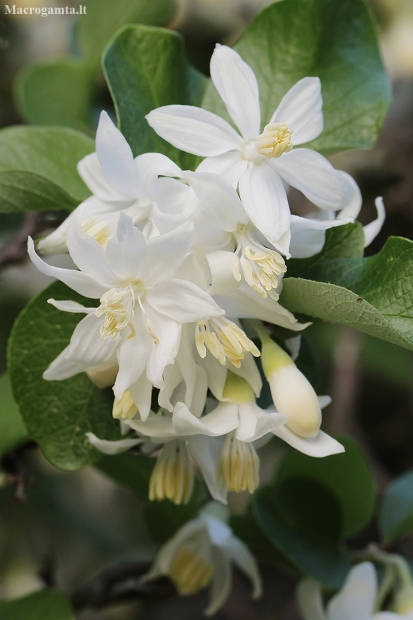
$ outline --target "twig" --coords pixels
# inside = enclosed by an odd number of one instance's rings
[[[39,213],[31,212],[26,215],[23,225],[11,241],[11,242],[4,247],[0,249],[0,268],[3,268],[12,264],[23,262],[27,257],[27,240],[28,236],[33,236],[37,231],[38,227]]]
[[[89,583],[78,587],[71,596],[72,605],[75,611],[89,607],[98,609],[119,602],[138,600],[161,600],[175,595],[175,588],[169,579],[163,578],[142,583],[141,577],[150,569],[150,562],[128,561],[109,568],[104,571]]]

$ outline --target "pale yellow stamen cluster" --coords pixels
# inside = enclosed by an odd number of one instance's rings
[[[222,451],[218,469],[218,480],[224,480],[228,491],[241,492],[247,490],[252,494],[259,485],[259,471],[260,461],[255,449],[251,443],[243,442],[237,439],[234,433],[229,433],[226,438]]]
[[[83,222],[81,226],[83,231],[87,234],[92,237],[105,249],[109,240],[109,228],[106,221],[93,218],[89,218]]]
[[[285,153],[291,151],[293,147],[292,140],[291,142],[292,131],[287,123],[272,123],[265,126],[264,130],[258,137],[255,144],[255,148],[257,152],[269,158],[278,158]]]
[[[207,586],[211,579],[213,571],[212,563],[202,556],[197,549],[187,546],[183,546],[177,553],[169,569],[168,574],[177,587],[181,595],[188,595],[195,594],[203,588]]]
[[[164,445],[151,475],[149,487],[149,500],[161,500],[168,499],[177,504],[187,504],[192,494],[194,480],[193,469],[184,441],[173,441]]]
[[[112,288],[103,295],[100,300],[101,304],[96,311],[96,316],[99,317],[106,313],[104,322],[101,327],[100,335],[103,340],[106,336],[116,337],[122,329],[129,325],[131,332],[131,336],[135,335],[135,330],[131,322],[134,316],[135,303],[137,298],[140,306],[142,307],[140,296],[143,292],[143,283],[139,280],[125,283],[125,286],[118,288]]]
[[[263,298],[269,296],[277,302],[279,295],[274,290],[278,285],[278,277],[286,272],[286,267],[283,259],[278,252],[265,248],[253,250],[250,246],[244,246],[242,255],[239,259],[235,254],[232,266],[232,272],[237,282],[241,281],[240,264],[246,283]]]
[[[112,411],[113,418],[118,419],[131,419],[135,417],[138,412],[138,409],[133,400],[130,392],[127,388],[123,394],[121,399],[119,401],[115,398]]]
[[[205,358],[208,349],[212,354],[222,365],[226,365],[228,359],[235,367],[239,368],[246,352],[251,352],[256,358],[261,354],[255,344],[249,339],[243,330],[238,327],[235,323],[223,317],[212,319],[205,321],[199,321],[196,326],[195,341],[198,352],[201,358]]]

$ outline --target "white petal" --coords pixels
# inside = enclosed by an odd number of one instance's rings
[[[119,371],[113,388],[115,396],[119,401],[122,397],[124,391],[134,384],[139,378],[144,371],[149,354],[147,343],[143,333],[143,329],[136,321],[135,326],[135,335],[129,338],[126,334],[121,336],[120,344],[118,346],[118,357]],[[129,331],[127,327],[125,331]],[[104,339],[109,341],[109,338]]]
[[[108,264],[111,270],[117,274],[122,279],[133,277],[137,275],[147,254],[146,241],[140,230],[133,225],[132,219],[121,211],[119,219],[116,236],[109,240],[106,249],[106,255]]]
[[[277,412],[264,412],[260,410],[258,406],[255,406],[257,410],[255,427],[252,433],[248,434],[247,432],[243,434],[244,429],[242,428],[241,424],[236,434],[237,438],[243,441],[250,442],[256,441],[269,433],[273,433],[281,427],[287,420],[287,417]]]
[[[212,616],[221,608],[227,599],[230,593],[232,581],[232,570],[229,558],[227,552],[219,548],[215,547],[212,549],[213,567],[213,571],[212,584],[210,592],[210,603],[204,612],[206,616]]]
[[[90,443],[101,452],[108,455],[114,455],[122,453],[129,450],[133,447],[143,442],[143,440],[139,438],[118,440],[119,441],[111,441],[99,439],[97,436],[90,432],[87,432],[86,435]]]
[[[102,110],[96,136],[96,150],[104,178],[113,189],[121,194],[129,197],[133,195],[134,189],[134,176],[133,155],[130,147],[123,135],[115,126],[106,112]]]
[[[226,179],[229,183],[235,187],[238,185],[239,180],[248,167],[248,161],[242,157],[240,151],[236,150],[237,151],[231,151],[215,157],[208,157],[201,162],[196,171],[199,172],[207,172],[217,174]]]
[[[97,153],[96,152],[90,154],[85,157],[78,163],[77,168],[79,174],[94,196],[103,201],[125,201],[125,197],[112,189],[108,184],[104,178]]]
[[[176,438],[176,433],[173,427],[171,417],[162,416],[151,413],[145,421],[137,419],[127,420],[125,422],[128,426],[140,434],[153,438]]]
[[[231,559],[238,567],[242,571],[251,579],[253,586],[253,592],[252,597],[255,599],[262,596],[262,582],[256,559],[248,548],[241,540],[234,536],[232,536],[227,546],[228,551]]]
[[[412,617],[410,614],[406,616],[402,616],[399,614],[394,613],[390,612],[378,612],[371,617],[371,620],[403,620],[403,618],[407,618],[408,619]]]
[[[153,238],[149,239],[147,243],[147,254],[145,263],[142,267],[141,271],[143,278],[148,280],[153,285],[172,277],[174,273],[190,251],[192,246],[193,238],[193,226],[192,222],[188,221],[172,231]]]
[[[192,458],[199,468],[210,493],[213,498],[225,504],[227,503],[227,492],[223,480],[218,485],[217,474],[217,470],[224,441],[224,437],[208,437],[204,435],[195,435],[188,438],[188,450]]]
[[[270,123],[288,123],[293,132],[292,141],[294,145],[302,144],[310,141],[319,136],[323,129],[322,99],[321,92],[321,83],[318,77],[305,77],[295,84],[285,95],[271,118]]]
[[[240,368],[231,367],[231,372],[241,377],[247,381],[254,391],[255,395],[258,397],[260,394],[262,387],[262,381],[260,373],[254,357],[251,353],[247,352],[243,360],[242,360]],[[238,321],[233,321],[236,322],[240,326]]]
[[[138,380],[133,384],[129,388],[130,393],[134,402],[138,409],[140,416],[143,421],[146,420],[150,412],[151,408],[152,385],[143,372]]]
[[[200,156],[216,156],[230,151],[239,149],[242,143],[242,139],[229,124],[220,117],[206,110],[192,106],[176,105],[171,105],[158,108],[150,112],[146,117],[149,124],[160,136],[181,150]]]
[[[159,176],[172,177],[182,177],[182,171],[173,161],[163,154],[157,153],[145,153],[135,158],[134,162],[135,172],[135,192],[140,200],[144,202],[150,202],[154,184]]]
[[[62,300],[48,299],[46,302],[55,307],[59,310],[68,312],[73,313],[78,313],[91,314],[96,312],[96,308],[87,308],[80,304],[76,302],[69,300],[66,301]]]
[[[218,407],[212,412],[204,416],[199,419],[191,413],[184,403],[177,403],[174,408],[173,417],[173,425],[177,435],[187,436],[200,434],[215,437],[224,435],[238,427],[238,407],[235,405],[227,405],[223,407]]]
[[[225,232],[235,232],[238,222],[242,222],[246,220],[244,209],[236,191],[225,179],[216,174],[203,172],[186,172],[185,177],[200,201],[203,208],[210,212],[220,224]]]
[[[156,388],[163,389],[163,374],[166,366],[173,363],[177,354],[179,348],[181,332],[181,325],[178,321],[174,320],[151,309],[148,315],[151,325],[151,329],[159,341],[153,346],[148,360],[146,373],[147,377]]]
[[[366,620],[370,620],[373,612],[375,599],[377,592],[377,578],[373,564],[369,562],[363,562],[352,569],[349,573],[342,589],[329,603],[327,608],[328,616],[336,620]]]
[[[332,401],[331,397],[327,395],[317,396],[319,404],[319,405],[321,409],[323,409],[329,405]]]
[[[107,361],[111,356],[117,344],[117,339],[107,338],[103,340],[100,337],[100,328],[104,317],[98,318],[93,314],[89,314],[79,322],[74,331],[71,338],[70,343],[54,361],[50,365],[44,373],[43,378],[50,380],[62,380],[89,369],[100,365]]]
[[[214,296],[222,294],[223,295],[227,294],[231,289],[235,289],[238,287],[238,283],[233,274],[233,264],[236,257],[233,252],[219,250],[207,254],[206,257],[211,274],[211,285],[210,294]]]
[[[367,247],[374,240],[381,230],[382,227],[385,220],[386,215],[383,200],[380,196],[375,200],[375,204],[377,211],[377,219],[376,219],[363,227],[365,240],[364,247]]]
[[[146,296],[147,302],[160,313],[182,324],[221,316],[223,312],[212,298],[193,283],[182,280],[175,279],[171,279],[147,291]]]
[[[272,432],[277,436],[297,450],[309,456],[320,458],[335,454],[341,453],[345,451],[344,447],[338,442],[327,434],[320,430],[318,434],[315,438],[303,438],[298,436],[285,426],[282,426]]]
[[[321,587],[321,583],[309,578],[301,581],[298,586],[297,591],[297,597],[299,608],[304,620],[329,620],[324,612],[323,605]]]
[[[258,229],[276,249],[289,256],[290,226],[290,211],[286,194],[282,181],[278,173],[265,163],[259,166],[251,165],[242,176],[239,183],[240,196],[247,215]]]
[[[260,110],[258,85],[254,72],[241,58],[236,51],[226,46],[217,44],[211,58],[210,69],[211,78],[215,87],[223,100],[230,116],[246,140],[256,139],[260,130]]]
[[[101,284],[91,277],[81,272],[70,269],[55,267],[44,262],[35,252],[33,240],[30,236],[28,239],[28,254],[32,261],[40,272],[44,274],[58,279],[80,294],[92,298],[100,298],[107,290],[107,286]]]
[[[327,229],[353,222],[353,218],[349,217],[344,219],[336,219],[326,220],[307,218],[291,215],[291,240],[290,251],[293,258],[307,258],[321,251],[325,242],[325,233]]]
[[[355,181],[352,176],[345,172],[341,170],[341,174],[345,179],[347,184],[347,188],[348,198],[347,206],[338,213],[337,216],[338,219],[344,219],[348,217],[356,219],[361,209],[362,203],[362,197],[360,189]]]
[[[279,158],[270,161],[270,165],[289,184],[299,190],[312,202],[320,208],[334,210],[342,209],[348,205],[353,198],[354,190],[353,183],[349,182],[348,175],[337,170],[320,154],[309,149],[299,148],[286,153]]]

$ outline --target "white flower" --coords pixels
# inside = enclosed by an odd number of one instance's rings
[[[135,384],[143,377],[147,396],[144,410],[136,403],[143,418],[149,414],[150,384],[162,389],[164,368],[173,362],[179,348],[182,324],[220,317],[224,313],[208,294],[191,282],[174,278],[174,272],[191,249],[192,231],[190,223],[174,231],[147,241],[128,216],[121,212],[116,236],[110,240],[105,251],[96,240],[83,232],[76,219],[67,229],[67,243],[71,257],[81,271],[52,267],[41,260],[34,251],[33,242],[29,238],[29,255],[41,272],[56,277],[82,295],[100,300],[99,308],[85,308],[72,302],[50,302],[60,309],[72,312],[83,312],[87,315],[77,326],[68,347],[52,363],[44,374],[44,378],[61,380],[83,371],[92,369],[112,359],[116,352],[119,369],[114,387],[115,397],[120,400],[125,390]],[[81,210],[77,218],[83,218]]]
[[[261,597],[262,586],[257,564],[255,559],[247,547],[241,540],[234,536],[231,529],[225,522],[228,516],[222,507],[211,503],[200,513],[199,517],[188,522],[161,549],[150,571],[143,579],[148,580],[164,575],[168,576],[174,583],[181,595],[191,595],[210,585],[211,589],[210,602],[205,612],[208,616],[215,614],[222,606],[230,594],[232,577],[231,561],[252,580],[253,588],[253,598]]]
[[[316,139],[323,129],[322,103],[320,79],[313,77],[303,78],[287,92],[261,134],[258,84],[254,73],[235,51],[225,46],[217,46],[211,58],[211,77],[233,121],[240,131],[240,136],[227,121],[206,110],[189,106],[174,105],[158,108],[147,115],[148,122],[160,136],[182,150],[205,157],[198,170],[218,173],[238,187],[244,207],[250,219],[274,247],[288,256],[290,240],[290,212],[283,181],[302,191],[309,200],[322,209],[340,210],[351,204],[361,203],[360,193],[348,176],[334,169],[326,159],[316,152],[305,148],[292,148]]]
[[[297,591],[299,606],[304,620],[401,620],[404,616],[390,612],[382,612],[374,613],[374,609],[377,592],[377,578],[374,566],[369,562],[364,562],[351,569],[343,586],[339,593],[332,598],[324,611],[322,598],[321,585],[312,579],[306,579],[300,583]]]

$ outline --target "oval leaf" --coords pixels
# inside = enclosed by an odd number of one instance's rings
[[[393,542],[399,538],[413,531],[413,469],[397,479],[387,488],[382,500],[379,511],[379,525],[381,533],[386,544]]]

